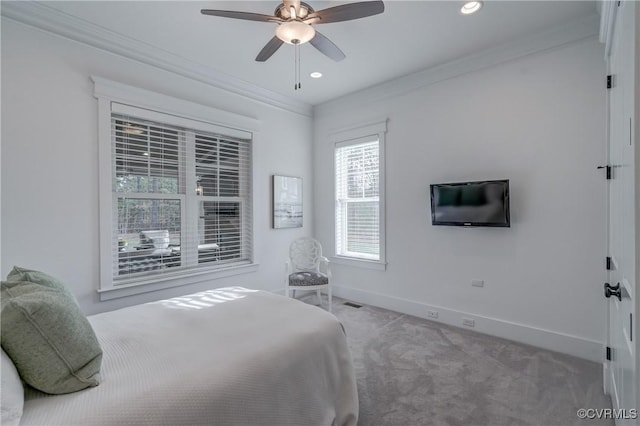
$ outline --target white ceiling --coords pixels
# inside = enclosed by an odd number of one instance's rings
[[[63,1],[42,2],[47,6],[207,67],[214,72],[230,76],[308,104],[315,105],[358,90],[432,67],[550,29],[596,13],[596,2],[572,1],[486,1],[484,6],[476,15],[464,16],[458,12],[463,1],[385,1],[385,12],[379,15],[352,21],[320,25],[316,28],[340,47],[347,59],[337,63],[324,56],[309,44],[302,45],[301,53],[302,90],[294,91],[294,51],[292,46],[284,44],[266,63],[254,62],[255,56],[274,35],[276,24],[232,19],[201,15],[200,9],[220,9],[272,14],[279,2],[273,1]],[[316,11],[348,2],[306,0]],[[320,71],[325,75],[318,80],[308,77],[311,71]]]

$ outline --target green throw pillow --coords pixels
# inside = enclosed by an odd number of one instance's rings
[[[44,392],[52,394],[64,394],[99,385],[102,350],[92,327],[69,292],[35,283],[11,281],[0,283],[1,307],[1,327],[0,334],[2,347],[13,361],[22,379],[31,386]]]
[[[19,282],[26,281],[59,290],[69,295],[77,303],[76,299],[73,295],[61,281],[45,273],[38,271],[15,266],[14,267],[7,277],[7,282]]]

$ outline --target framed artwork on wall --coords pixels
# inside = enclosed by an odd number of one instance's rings
[[[291,228],[302,227],[303,221],[302,178],[296,177],[273,175],[273,228]]]

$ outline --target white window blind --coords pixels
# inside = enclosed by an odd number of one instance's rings
[[[336,252],[338,256],[352,257],[373,260],[380,260],[380,145],[377,136],[354,142],[337,144],[335,155],[336,209],[335,213],[336,223]]]
[[[157,274],[170,274],[178,276],[188,269],[220,267],[251,262],[252,248],[251,209],[251,140],[202,130],[204,123],[196,122],[188,128],[189,119],[179,118],[180,126],[146,118],[152,113],[142,109],[137,117],[134,108],[127,106],[127,113],[111,112],[113,184],[113,280],[115,285],[126,284]]]

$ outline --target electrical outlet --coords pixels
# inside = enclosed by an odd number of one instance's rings
[[[466,326],[467,327],[471,327],[471,328],[475,327],[475,322],[473,319],[463,318],[462,321],[462,325]]]
[[[484,281],[482,280],[474,279],[471,281],[471,285],[474,287],[484,287]]]
[[[437,319],[438,317],[438,311],[433,311],[429,310],[428,312],[427,310],[427,316],[428,318]]]

